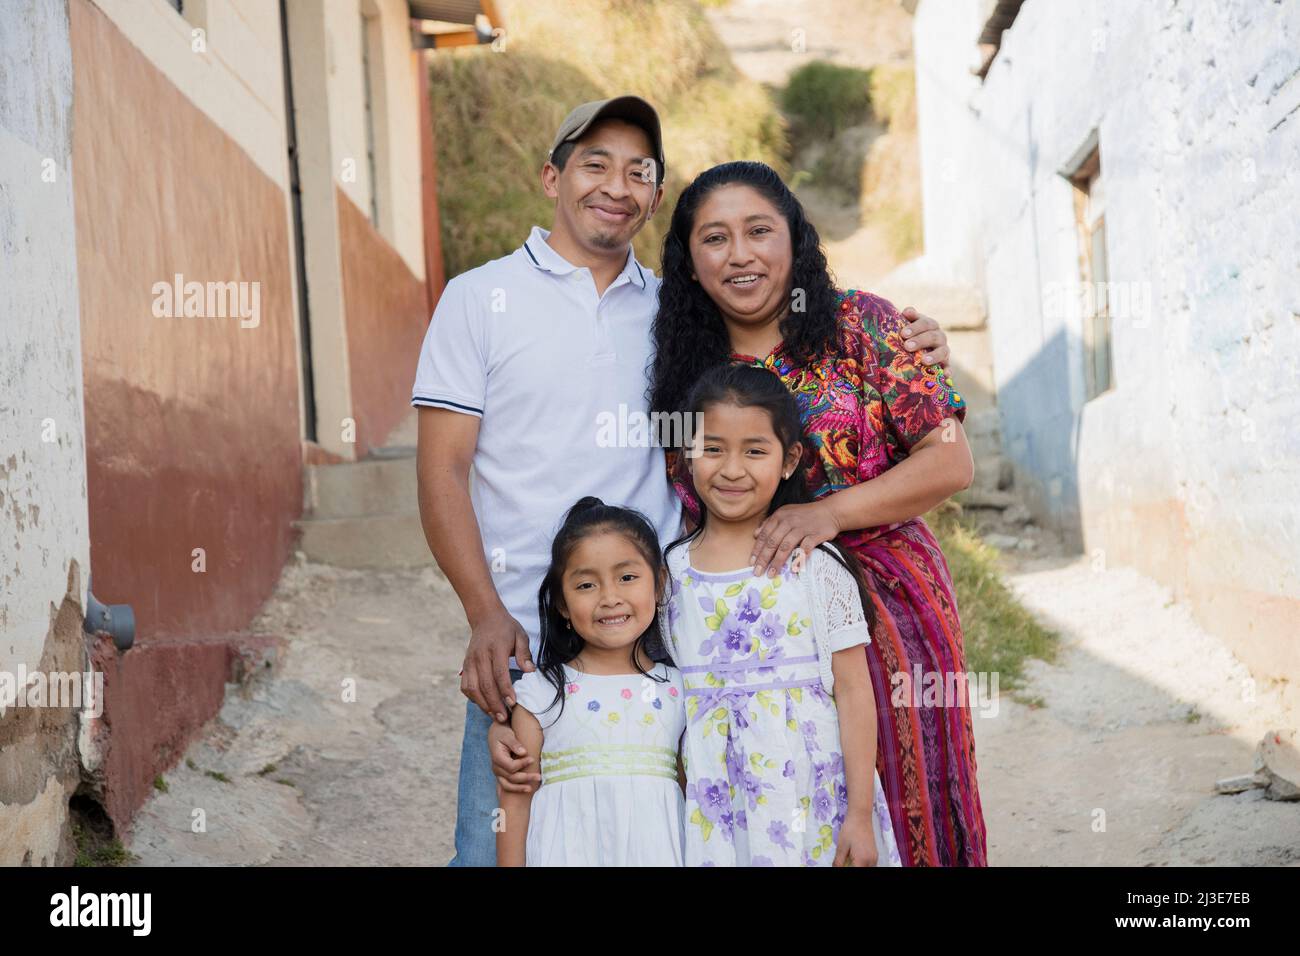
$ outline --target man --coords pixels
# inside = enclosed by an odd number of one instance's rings
[[[454,865],[495,865],[496,787],[486,746],[491,720],[507,721],[514,681],[533,666],[538,640],[537,592],[549,561],[550,543],[564,512],[587,493],[646,514],[665,543],[680,532],[681,510],[666,478],[662,449],[645,442],[639,447],[602,447],[600,417],[646,414],[645,390],[658,279],[636,261],[630,242],[657,209],[663,197],[664,160],[659,119],[649,103],[635,96],[624,96],[580,105],[562,123],[541,173],[542,189],[556,204],[550,231],[534,226],[525,243],[513,253],[451,279],[440,298],[423,345],[411,403],[419,408],[418,475],[421,519],[431,551],[462,603],[471,631],[461,676],[467,707],[460,771]],[[945,339],[932,320],[912,315],[916,348],[930,348],[928,362],[947,359]]]

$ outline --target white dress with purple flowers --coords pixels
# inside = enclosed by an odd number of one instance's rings
[[[848,802],[836,706],[829,691],[829,653],[870,641],[853,577],[828,554],[816,549],[798,575],[791,574],[788,562],[776,578],[755,578],[750,568],[728,573],[703,573],[689,566],[688,546],[679,546],[668,555],[672,594],[660,619],[682,677],[686,699],[686,731],[683,748],[686,779],[685,865],[831,865]],[[879,866],[902,865],[879,776],[875,772],[872,821]]]
[[[592,675],[565,666],[564,707],[554,704],[556,690],[540,672],[529,672],[513,685],[517,702],[539,720],[544,736],[540,770],[543,782],[531,801],[525,853],[527,866],[681,866],[683,862],[683,800],[677,773],[677,755],[684,724],[684,697],[680,673],[662,662],[649,671],[654,679],[638,673],[623,675]]]

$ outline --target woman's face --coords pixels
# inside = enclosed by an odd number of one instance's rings
[[[789,305],[792,261],[792,240],[786,220],[769,200],[749,186],[734,184],[714,189],[697,209],[689,241],[694,276],[727,319],[740,324],[756,325],[783,317]]]

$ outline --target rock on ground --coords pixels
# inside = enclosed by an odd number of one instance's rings
[[[407,571],[350,571],[311,565],[291,565],[254,629],[286,639],[279,668],[242,686],[230,686],[222,711],[179,765],[165,774],[168,791],[157,793],[136,817],[128,844],[143,865],[443,865],[452,856],[457,772],[465,702],[459,691],[458,675],[468,628],[449,583],[432,568]],[[197,810],[201,811],[207,832],[192,832]]]

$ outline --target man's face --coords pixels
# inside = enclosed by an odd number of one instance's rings
[[[655,186],[656,173],[650,139],[641,128],[621,120],[611,119],[594,124],[577,143],[562,171],[549,162],[543,167],[543,183],[546,195],[557,200],[556,227],[561,228],[580,244],[594,250],[613,250],[625,248],[655,210],[662,198],[662,188]]]

